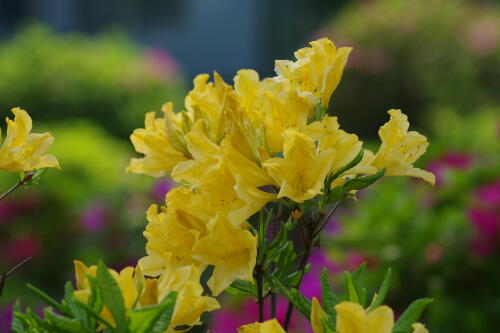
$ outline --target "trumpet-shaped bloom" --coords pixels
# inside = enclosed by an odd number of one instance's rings
[[[371,311],[367,311],[360,305],[356,303],[343,301],[335,306],[337,316],[335,332],[338,333],[391,333],[394,326],[394,315],[392,309],[386,306],[380,306]],[[331,328],[327,328],[324,323],[326,319],[326,315],[316,298],[313,298],[311,317],[311,323],[314,333],[325,333],[332,332]],[[429,333],[422,324],[414,323],[412,327],[414,328],[413,333]]]
[[[256,161],[264,161],[267,155],[271,156],[283,151],[283,140],[282,133],[289,129],[303,128],[306,124],[308,115],[312,112],[314,105],[306,99],[301,97],[294,91],[287,90],[284,83],[268,78],[259,81],[259,74],[252,70],[240,70],[234,79],[235,88],[232,94],[236,100],[238,110],[229,110],[228,115],[228,136],[243,154]]]
[[[119,287],[123,296],[125,308],[127,310],[131,309],[134,305],[137,299],[141,299],[139,293],[146,294],[151,292],[150,285],[143,288],[139,285],[145,281],[139,269],[139,276],[134,278],[135,269],[132,267],[127,267],[122,270],[119,273],[111,269],[109,269],[110,274],[112,275]],[[88,268],[82,261],[74,261],[76,280],[76,289],[74,294],[77,299],[83,303],[87,304],[92,292],[91,286],[87,276],[95,278],[97,275],[97,266],[93,265]],[[101,316],[113,324],[115,323],[110,311],[105,306],[101,311]]]
[[[298,92],[299,95],[307,97],[316,103],[320,100],[324,107],[328,107],[331,95],[337,87],[340,81],[348,56],[352,49],[347,47],[337,49],[333,42],[327,38],[323,38],[309,43],[312,47],[307,47],[300,49],[295,52],[296,61],[294,62],[287,60],[277,60],[275,63],[275,70],[278,75],[275,79],[281,82],[286,82],[289,88]]]
[[[284,158],[274,158],[267,160],[262,164],[264,168],[280,188],[278,197],[288,197],[297,202],[302,202],[312,198],[321,192],[325,178],[330,170],[334,159],[333,150],[329,149],[322,151],[318,151],[314,141],[309,137],[297,131],[290,130],[285,133]]]
[[[225,126],[225,117],[224,112],[227,107],[228,95],[232,90],[231,86],[226,84],[217,72],[214,72],[214,82],[208,82],[209,74],[203,74],[197,75],[193,82],[195,87],[189,93],[185,100],[185,106],[193,122],[203,119],[206,125],[209,138],[215,143],[219,143],[224,134]]]
[[[249,281],[253,281],[253,270],[256,260],[256,249],[257,237],[252,235],[250,232],[234,225],[234,221],[229,221],[227,217],[219,213],[211,222],[209,235],[200,239],[193,250],[194,255],[199,261],[215,267],[213,274],[208,283],[213,294],[217,296],[236,279]]]
[[[143,269],[144,273],[150,276],[159,276],[166,268],[167,263],[176,266],[181,266],[194,264],[203,269],[207,266],[192,257],[192,250],[200,236],[204,236],[208,233],[206,223],[194,215],[182,209],[176,209],[164,208],[162,212],[158,212],[158,205],[151,205],[147,212],[147,218],[149,222],[144,233],[147,240],[146,248],[147,256],[142,258],[139,262]]]
[[[238,328],[238,333],[285,333],[284,329],[282,328],[276,319],[272,319],[265,322],[256,322],[252,324],[245,325]]]
[[[7,133],[0,150],[0,170],[4,170],[12,172],[32,171],[38,169],[51,167],[60,169],[58,160],[52,155],[44,155],[46,151],[50,148],[54,140],[50,133],[36,134],[30,132],[32,128],[32,120],[26,111],[19,108],[11,109],[14,114],[14,120],[7,118]],[[0,143],[2,140],[2,134],[0,129]]]
[[[174,265],[170,265],[170,259],[175,256],[171,254],[171,258],[166,259],[167,264],[165,269],[158,281],[158,302],[173,291],[177,291],[177,299],[169,329],[167,332],[175,332],[173,329],[179,326],[191,326],[201,324],[200,317],[204,312],[210,312],[221,307],[215,298],[207,296],[203,296],[203,288],[200,283],[200,276],[201,272],[196,266],[192,265],[182,267],[178,267]]]
[[[407,117],[399,110],[392,109],[387,112],[390,114],[390,120],[380,128],[379,135],[382,141],[381,145],[372,164],[379,169],[386,168],[385,174],[391,176],[411,176],[420,178],[434,185],[435,181],[435,176],[431,173],[421,169],[413,167],[413,163],[425,152],[429,144],[426,137],[414,131],[408,132],[409,124]]]
[[[126,172],[145,174],[157,177],[165,176],[179,163],[190,158],[182,152],[176,149],[167,135],[167,125],[165,117],[161,118],[155,118],[155,112],[150,112],[146,114],[145,124],[145,128],[136,129],[130,137],[136,151],[145,155],[143,158],[132,158]]]

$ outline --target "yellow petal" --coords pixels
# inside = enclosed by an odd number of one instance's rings
[[[285,333],[285,332],[276,319],[271,319],[269,320],[261,323],[257,322],[239,327],[238,329],[238,333]]]

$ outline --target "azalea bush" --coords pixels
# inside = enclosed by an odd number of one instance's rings
[[[340,44],[356,45],[348,63],[350,75],[345,78],[336,100],[336,112],[342,117],[347,127],[359,129],[364,136],[372,135],[377,125],[384,120],[382,111],[395,105],[404,105],[407,113],[419,127],[427,124],[428,116],[438,109],[449,108],[464,115],[478,108],[499,105],[500,75],[500,35],[500,7],[497,2],[450,0],[409,1],[389,0],[351,1],[316,33],[321,36],[334,36]],[[359,120],[359,114],[363,114],[363,122]]]
[[[158,49],[144,49],[133,43],[122,34],[111,32],[93,37],[87,37],[76,33],[56,34],[44,25],[31,25],[21,30],[11,39],[0,43],[0,110],[7,110],[16,105],[21,105],[29,110],[39,121],[48,122],[82,118],[104,126],[108,133],[125,137],[131,128],[141,120],[144,110],[153,110],[166,99],[180,100],[184,90],[179,65],[168,52]]]
[[[491,153],[500,150],[498,126],[500,122],[497,109],[479,109],[473,114],[463,118],[445,110],[434,114],[433,148],[427,158],[427,169],[432,170],[437,178],[436,188],[432,190],[420,184],[404,180],[383,182],[360,195],[361,201],[338,214],[334,222],[337,226],[323,242],[325,255],[332,264],[338,266],[353,260],[369,262],[369,276],[375,279],[380,278],[385,274],[385,267],[389,266],[393,268],[392,292],[387,297],[395,309],[403,309],[409,300],[422,295],[427,295],[439,300],[439,306],[430,307],[427,318],[429,325],[440,332],[489,332],[498,322],[498,300],[490,295],[500,292],[500,285],[493,276],[497,276],[500,245],[500,163],[498,154]],[[403,189],[412,189],[403,196],[399,195]],[[457,316],[453,322],[448,321],[451,316]]]
[[[309,261],[314,249],[320,246],[324,230],[339,206],[356,198],[358,191],[370,186],[385,176],[408,176],[435,185],[435,175],[413,165],[424,154],[429,144],[425,136],[409,129],[408,117],[399,110],[388,110],[389,120],[379,128],[380,147],[374,152],[364,146],[357,136],[340,129],[338,117],[327,114],[329,106],[335,103],[332,95],[340,82],[351,48],[338,48],[325,37],[295,52],[296,60],[276,60],[276,77],[260,79],[254,70],[239,70],[230,86],[215,72],[211,83],[205,73],[194,78],[194,86],[185,99],[185,110],[174,111],[173,102],[164,104],[161,115],[151,112],[146,114],[144,127],[134,130],[131,140],[137,152],[143,155],[130,161],[126,171],[160,178],[171,177],[177,184],[166,195],[163,205],[152,204],[146,212],[148,223],[143,233],[146,239],[146,254],[134,265],[118,270],[107,268],[101,260],[95,265],[88,265],[79,260],[74,260],[76,283],[66,283],[64,299],[59,302],[34,286],[28,286],[49,305],[41,315],[29,308],[24,309],[17,303],[11,328],[16,332],[95,332],[170,332],[202,325],[202,315],[220,309],[217,297],[225,292],[252,297],[258,305],[259,319],[257,323],[241,323],[238,332],[289,332],[292,317],[303,316],[315,333],[332,332],[405,332],[424,333],[428,330],[417,321],[431,299],[422,298],[412,302],[397,320],[390,307],[383,305],[390,283],[390,270],[375,293],[368,292],[365,276],[365,265],[344,274],[348,292],[339,295],[330,287],[328,270],[324,270],[321,279],[321,300],[308,298],[299,291],[306,275],[312,268]],[[17,140],[26,152],[18,162],[22,169],[3,169],[9,171],[29,171],[45,167],[28,164],[31,141],[22,136]],[[286,297],[288,303],[284,320],[280,324],[276,318],[278,295]],[[6,140],[4,147],[16,152]],[[264,308],[265,302],[269,302],[269,313]],[[16,134],[10,127],[8,136]]]

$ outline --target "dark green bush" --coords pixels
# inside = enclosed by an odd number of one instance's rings
[[[45,27],[36,25],[22,30],[12,39],[0,44],[0,111],[5,112],[14,106],[20,106],[28,110],[37,122],[58,120],[80,117],[95,121],[114,134],[126,136],[143,122],[144,112],[159,109],[162,103],[171,100],[179,101],[183,92],[175,62],[163,50],[143,50],[120,34],[111,33],[92,38],[77,34],[57,35]]]
[[[362,130],[364,134],[376,133],[376,128],[385,121],[385,111],[391,108],[401,108],[408,114],[413,123],[423,124],[427,114],[438,108],[447,107],[462,113],[470,112],[482,106],[492,106],[500,104],[500,7],[494,4],[475,1],[449,0],[406,1],[394,0],[352,1],[318,34],[330,36],[340,46],[348,45],[354,47],[347,65],[347,70],[333,99],[332,112],[340,116],[349,128]]]

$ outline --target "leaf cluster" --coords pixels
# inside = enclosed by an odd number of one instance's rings
[[[36,287],[28,285],[31,290],[49,306],[43,309],[43,317],[28,308],[23,312],[18,301],[14,307],[14,315],[11,328],[14,333],[50,333],[55,332],[64,333],[95,332],[101,329],[105,333],[160,333],[165,331],[169,326],[175,306],[177,294],[173,291],[169,294],[158,304],[126,310],[123,294],[119,286],[102,261],[98,263],[97,277],[86,276],[91,286],[91,293],[87,302],[83,303],[75,297],[75,291],[71,282],[66,282],[64,298],[60,303]],[[103,308],[111,314],[112,320],[103,317]]]

